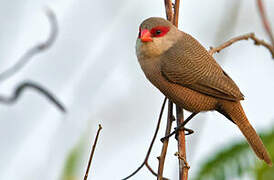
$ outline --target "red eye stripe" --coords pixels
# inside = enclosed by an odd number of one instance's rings
[[[166,26],[159,26],[152,28],[151,31],[150,31],[154,38],[155,37],[161,37],[165,35],[165,34],[169,32],[170,28]]]

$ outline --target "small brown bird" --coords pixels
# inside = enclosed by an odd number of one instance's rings
[[[191,36],[179,30],[172,24],[168,21],[162,18],[153,17],[145,20],[140,26],[138,38],[136,44],[136,52],[140,65],[148,80],[162,92],[166,96],[176,104],[189,111],[198,113],[204,111],[208,111],[215,110],[222,114],[236,124],[239,128],[258,157],[271,166],[272,162],[269,155],[260,138],[249,122],[240,103],[244,97],[235,83],[201,44]]]

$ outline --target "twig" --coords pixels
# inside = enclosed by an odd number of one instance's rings
[[[102,129],[101,123],[100,125],[99,123],[99,127],[97,131],[96,137],[94,143],[92,147],[92,149],[89,160],[88,164],[84,178],[84,180],[87,180],[89,172],[89,171],[93,157],[95,150],[98,139],[100,132]]]
[[[163,178],[163,174],[165,159],[168,146],[169,139],[165,139],[163,143],[161,154],[158,158],[159,159],[158,174],[157,180],[162,180]],[[166,135],[170,134],[171,129],[173,120],[173,104],[171,100],[169,100],[168,105],[168,113],[166,129],[165,135],[168,136]]]
[[[41,85],[37,85],[39,84],[33,82],[27,81],[28,82],[21,83],[21,84],[17,86],[15,91],[11,97],[8,97],[0,96],[0,101],[1,103],[10,104],[15,103],[18,99],[25,89],[29,88],[34,90],[43,95],[52,103],[60,110],[63,112],[66,112],[65,107],[58,101],[56,97],[43,87]]]
[[[236,38],[233,38],[219,46],[215,48],[211,47],[210,46],[209,54],[212,55],[217,52],[219,52],[223,49],[229,46],[238,41],[243,40],[248,40],[249,38],[253,40],[255,45],[261,45],[265,47],[269,50],[272,55],[272,58],[274,58],[274,46],[272,46],[264,41],[265,40],[261,40],[256,37],[254,33],[250,33],[243,35],[235,37]]]
[[[185,139],[185,133],[183,130],[178,132],[178,152],[179,156],[177,156],[182,158],[178,158],[179,160],[179,170],[180,180],[187,180],[188,178],[188,170],[189,168],[184,165],[187,164],[186,159]],[[177,126],[180,126],[180,124],[184,123],[184,117],[182,108],[181,108],[178,106],[176,106],[176,112]]]
[[[173,22],[173,15],[172,4],[172,0],[164,0],[165,4],[166,14],[167,20],[170,20],[168,21]]]
[[[259,10],[262,20],[264,27],[266,31],[267,32],[272,44],[273,47],[274,45],[274,38],[271,28],[271,26],[266,15],[263,2],[261,1],[263,0],[257,0],[257,3]]]
[[[152,169],[149,165],[148,162],[149,157],[152,150],[152,148],[156,139],[160,126],[161,122],[162,116],[164,109],[167,99],[166,97],[165,97],[163,102],[157,124],[156,129],[151,142],[145,158],[142,164],[131,174],[125,178],[121,179],[124,180],[126,180],[130,178],[136,174],[145,164],[146,166],[150,171],[153,175],[157,176],[157,175]],[[166,180],[168,179],[166,178],[165,178]]]
[[[178,22],[179,12],[180,0],[176,0],[175,2],[174,13],[173,23],[177,28],[178,26]]]
[[[181,157],[185,157],[183,158],[186,159],[185,140],[185,135],[184,131],[179,131],[178,136],[178,150]],[[188,178],[188,168],[185,168],[185,167],[182,162],[182,159],[179,159],[179,174],[180,180],[187,180]],[[178,27],[179,9],[180,4],[180,0],[175,0],[174,16],[173,23],[176,27]],[[183,109],[176,105],[177,124],[177,127],[184,123]]]
[[[158,175],[157,174],[151,167],[148,163],[149,162],[145,162],[145,164],[148,169],[153,175],[157,177]]]
[[[50,48],[55,41],[58,33],[58,26],[56,17],[54,13],[51,9],[47,8],[46,10],[46,14],[51,25],[51,30],[48,38],[46,41],[36,45],[27,51],[18,61],[18,62],[8,69],[1,73],[0,74],[0,81],[6,80],[16,73],[28,63],[31,59],[31,58],[40,53]]]
[[[184,131],[180,131],[182,132],[179,132],[178,141],[178,149],[181,156],[184,157],[186,156],[185,151],[185,140]],[[178,27],[179,9],[180,4],[180,0],[175,0],[174,11],[173,16],[173,20],[170,21],[177,27]],[[188,170],[180,165],[182,164],[180,161],[182,160],[179,160],[179,166],[180,170],[179,169],[180,175],[180,179],[187,180]],[[158,175],[159,175],[158,179],[161,179],[161,174],[163,173],[164,163],[164,158],[162,161],[162,155],[161,155],[159,160],[159,164]],[[177,111],[177,126],[182,123],[184,122],[183,115],[183,111],[182,108],[180,112]],[[166,151],[165,147],[165,145],[167,149],[167,145],[164,144],[167,143],[168,143],[168,138],[167,140],[166,138],[164,143],[163,142],[162,153],[166,153],[163,151]],[[171,115],[172,113],[172,106],[173,105],[169,106],[168,112],[171,112]],[[165,136],[168,136],[170,133],[170,129],[168,134],[167,132]],[[165,1],[166,9],[168,8],[167,5],[166,0]],[[168,11],[166,11],[167,15],[167,17],[169,17]],[[167,131],[169,127],[169,124],[167,124]],[[181,118],[179,120],[178,118],[178,114]],[[179,108],[176,104],[176,109],[178,109]],[[173,116],[173,115],[170,116],[174,117]],[[169,21],[169,18],[167,18],[168,19]]]

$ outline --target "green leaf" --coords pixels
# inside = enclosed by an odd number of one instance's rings
[[[61,180],[76,180],[77,178],[77,174],[79,166],[79,163],[82,157],[84,149],[84,142],[83,138],[82,138],[79,143],[78,142],[74,148],[73,148],[69,154],[65,163],[65,168],[64,166],[63,174]]]

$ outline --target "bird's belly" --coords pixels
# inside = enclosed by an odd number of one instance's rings
[[[182,86],[177,84],[172,83],[167,81],[164,77],[160,76],[160,79],[157,78],[157,80],[151,81],[159,90],[176,104],[187,110],[191,112],[195,112],[208,111],[216,109],[216,106],[219,100],[215,98],[201,93]]]

